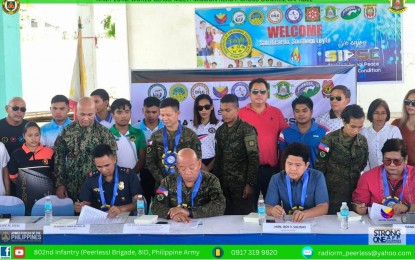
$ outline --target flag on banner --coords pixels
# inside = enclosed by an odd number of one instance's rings
[[[70,87],[69,100],[70,104],[69,105],[70,109],[74,112],[74,116],[76,119],[76,107],[78,102],[80,98],[85,96],[87,84],[86,75],[82,45],[82,26],[81,19],[79,16],[78,23],[78,36],[77,51],[74,65],[72,78]]]

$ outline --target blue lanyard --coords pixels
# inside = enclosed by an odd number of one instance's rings
[[[300,202],[300,208],[301,206],[304,210],[305,201],[307,189],[309,176],[309,173],[308,168],[304,173],[302,189],[301,197]],[[285,177],[288,194],[288,198],[291,210],[292,209],[294,208],[292,198],[292,191],[291,180],[288,175],[287,173]]]
[[[191,199],[191,207],[194,207],[194,198],[195,198],[200,187],[200,186],[202,179],[202,175],[200,170],[192,192]],[[178,206],[182,207],[182,177],[179,173],[177,184],[177,196]]]
[[[385,198],[391,197],[390,196],[389,188],[387,184],[388,183],[387,180],[385,167],[383,165],[382,170],[382,176],[384,192]],[[402,190],[400,195],[399,196],[399,201],[402,202],[403,195],[404,193],[404,189],[407,177],[408,171],[406,166],[404,169],[404,174],[402,186]]]
[[[118,172],[118,168],[119,167],[115,166],[115,181],[113,189],[113,195],[112,197],[110,206],[114,206],[118,188],[119,180]],[[102,206],[101,208],[105,209],[108,208],[104,194],[103,187],[102,173],[100,173],[99,179],[98,184],[99,182],[99,189]]]

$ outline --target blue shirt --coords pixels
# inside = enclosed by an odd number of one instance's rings
[[[68,116],[66,120],[61,126],[57,124],[54,119],[50,120],[52,121],[46,124],[41,127],[41,143],[45,146],[52,147],[50,148],[54,149],[54,144],[57,137],[63,129],[66,126],[71,123],[71,121]]]
[[[151,135],[156,131],[164,127],[164,125],[160,119],[159,118],[159,123],[157,127],[153,130],[151,130],[145,125],[145,121],[144,119],[139,122],[133,125],[133,127],[139,129],[143,131],[146,139],[147,145],[149,145],[149,143],[151,140]]]
[[[309,209],[314,207],[317,205],[329,202],[329,199],[325,179],[323,173],[319,171],[312,169],[308,169],[309,173],[309,177],[306,196],[305,199],[304,210]],[[273,175],[270,181],[267,193],[265,200],[265,204],[272,206],[282,205],[286,213],[288,213],[290,209],[290,205],[285,177],[287,175],[285,170],[277,174]],[[302,191],[303,180],[304,176],[302,176],[298,182],[291,180],[292,197],[293,201],[293,206],[300,206],[301,197]]]
[[[292,143],[297,142],[303,143],[309,147],[310,151],[310,156],[309,160],[310,164],[309,168],[314,168],[317,156],[319,151],[318,147],[322,138],[330,131],[323,126],[313,122],[309,130],[303,135],[300,131],[296,124],[291,125],[291,126],[285,129],[281,132],[279,137],[278,146],[281,151],[285,150],[288,145]]]

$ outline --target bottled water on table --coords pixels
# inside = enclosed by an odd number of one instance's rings
[[[261,225],[265,222],[266,218],[266,209],[264,201],[262,194],[261,194],[258,201],[257,211],[258,213],[259,225]]]
[[[52,221],[53,216],[52,213],[52,202],[50,196],[47,196],[45,200],[44,206],[45,218],[45,222],[47,223],[51,223]]]
[[[342,205],[340,209],[341,227],[342,230],[347,230],[348,228],[348,223],[349,209],[346,202],[342,202]]]
[[[137,205],[137,218],[143,215],[145,215],[145,204],[143,196],[140,194],[139,196],[138,194]]]

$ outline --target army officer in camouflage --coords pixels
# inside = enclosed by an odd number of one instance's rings
[[[82,205],[88,205],[104,211],[108,211],[108,217],[115,217],[122,212],[131,212],[135,210],[135,202],[137,194],[142,194],[142,189],[137,176],[132,169],[117,166],[117,158],[109,145],[101,144],[94,148],[93,155],[96,170],[90,172],[83,185],[81,193],[79,196],[80,202],[75,202],[75,211],[80,213]]]
[[[98,144],[108,144],[115,153],[117,149],[114,135],[105,127],[95,121],[95,114],[96,110],[94,100],[89,97],[84,97],[79,100],[76,113],[78,119],[65,127],[57,138],[54,145],[55,149],[55,172],[57,180],[57,186],[56,195],[61,198],[70,196],[75,202],[78,198],[83,183],[87,174],[95,169],[93,162],[92,152]]]
[[[342,202],[347,202],[350,209],[351,208],[352,194],[356,187],[361,173],[366,165],[368,157],[368,146],[366,138],[358,132],[363,128],[365,116],[361,107],[357,105],[350,105],[345,108],[341,114],[344,126],[340,129],[330,133],[323,137],[319,146],[319,151],[315,167],[315,169],[319,170],[324,173],[326,180],[329,197],[329,210],[328,214],[336,214],[340,209]]]
[[[181,125],[178,118],[180,114],[179,107],[179,102],[173,98],[167,98],[160,102],[160,111],[161,119],[165,126],[153,133],[151,137],[151,143],[147,149],[147,166],[155,180],[156,188],[160,185],[161,180],[165,177],[176,172],[177,152],[184,148],[190,148],[194,150],[199,158],[201,158],[201,144],[196,134],[188,128]]]
[[[161,181],[161,185],[156,192],[156,198],[152,205],[152,212],[164,218],[169,218],[175,221],[187,223],[191,221],[191,218],[200,218],[223,215],[225,208],[225,199],[222,192],[219,181],[216,176],[208,172],[201,171],[201,160],[191,148],[185,148],[179,151],[178,156],[177,166],[179,173],[169,175]]]
[[[220,108],[224,123],[218,129],[215,136],[216,142],[216,154],[214,170],[213,172],[219,177],[226,201],[226,206],[225,215],[242,215],[251,213],[254,209],[254,201],[253,187],[256,183],[257,178],[256,175],[259,164],[259,155],[256,129],[251,125],[241,120],[238,116],[238,97],[232,94],[227,94],[221,100]]]

